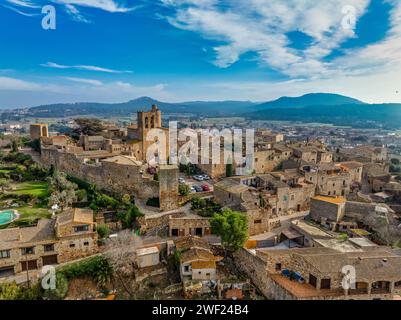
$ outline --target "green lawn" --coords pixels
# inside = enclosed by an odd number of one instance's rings
[[[4,169],[0,168],[0,173],[9,173],[13,170],[9,169]]]
[[[11,191],[9,192],[10,194],[21,195],[27,194],[36,197],[45,197],[48,193],[48,184],[45,182],[23,182],[16,185],[16,190]]]
[[[47,208],[34,207],[30,207],[27,206],[23,207],[15,208],[18,212],[20,215],[20,219],[25,219],[30,218],[34,219],[35,218],[50,218],[51,214]]]

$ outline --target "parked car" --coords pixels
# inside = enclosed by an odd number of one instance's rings
[[[181,177],[178,179],[178,180],[180,184],[185,184],[185,179]]]
[[[203,188],[197,185],[194,185],[193,187],[196,191],[197,192],[202,192],[203,190]]]
[[[196,190],[193,185],[190,189],[190,193],[191,192],[193,193],[197,191]]]
[[[193,175],[193,179],[197,181],[203,181],[204,180],[203,176],[199,175],[195,175],[194,177]]]
[[[202,175],[204,181],[205,180],[210,180],[210,178],[207,174],[203,174],[205,175]]]
[[[210,189],[209,185],[205,184],[204,183],[201,187],[203,191],[210,191]]]

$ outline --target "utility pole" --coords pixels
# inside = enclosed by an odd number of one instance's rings
[[[30,288],[30,283],[29,274],[29,270],[28,259],[27,254],[25,254],[26,270],[27,280],[28,288]]]

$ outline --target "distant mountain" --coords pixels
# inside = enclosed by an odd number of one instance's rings
[[[217,117],[241,116],[253,120],[268,120],[327,123],[337,125],[347,125],[357,127],[367,127],[380,126],[392,128],[401,128],[401,104],[394,103],[390,104],[369,104],[353,98],[337,94],[323,93],[313,93],[297,97],[282,97],[276,100],[262,103],[256,103],[249,101],[192,101],[172,103],[168,103],[156,100],[149,97],[142,97],[122,103],[89,103],[55,104],[39,106],[30,108],[22,114],[11,112],[1,114],[0,119],[11,119],[18,120],[21,116],[41,117],[45,118],[70,116],[74,117],[91,115],[104,117],[117,116],[125,117],[130,116],[140,110],[147,110],[155,103],[165,113]]]
[[[251,102],[231,101],[204,102],[199,101],[176,103],[169,103],[163,102],[147,97],[141,97],[124,103],[89,103],[55,104],[45,105],[29,108],[27,113],[34,117],[59,117],[83,115],[110,116],[128,116],[138,111],[150,109],[151,105],[156,104],[163,112],[170,113],[174,113],[195,114],[212,116],[227,115],[232,115],[244,111],[249,107],[255,104]]]
[[[257,105],[255,110],[246,114],[249,119],[260,120],[288,121],[306,123],[316,122],[344,126],[348,126],[364,128],[374,127],[397,128],[401,128],[401,104],[396,103],[382,104],[368,104],[352,98],[337,95],[325,94],[313,94],[295,98],[284,98],[268,103]]]
[[[299,108],[307,106],[314,106],[318,105],[325,106],[331,106],[349,104],[363,104],[365,103],[356,99],[341,95],[336,94],[324,93],[312,93],[310,94],[306,94],[302,96],[298,97],[282,97],[276,100],[259,104],[254,108],[258,110],[274,108]]]

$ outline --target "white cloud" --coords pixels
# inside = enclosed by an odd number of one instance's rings
[[[174,15],[166,17],[167,21],[175,27],[200,33],[205,38],[218,41],[222,43],[214,48],[216,53],[215,65],[224,68],[228,67],[239,60],[244,53],[252,52],[257,54],[260,62],[290,77],[301,77],[322,78],[331,76],[339,71],[336,64],[327,62],[323,59],[346,40],[355,36],[352,30],[344,29],[342,22],[346,17],[342,11],[344,7],[350,4],[349,0],[329,0],[325,1],[305,0],[224,0],[219,2],[210,0],[160,0],[163,4],[174,9]],[[312,42],[304,51],[291,48],[289,39],[286,34],[292,31],[300,31],[312,38]],[[365,13],[370,0],[355,0],[350,3],[355,9],[355,21]]]
[[[79,6],[95,8],[99,9],[113,13],[120,12],[125,13],[123,12],[128,12],[133,10],[137,7],[127,7],[122,4],[117,0],[52,0],[53,2],[68,5],[75,5]]]
[[[32,1],[26,0],[7,0],[5,1],[13,5],[29,8],[37,8],[40,6],[35,5]]]
[[[84,16],[77,7],[93,8],[112,13],[125,13],[133,11],[141,7],[141,5],[129,7],[125,5],[125,1],[117,0],[4,0],[10,5],[2,5],[5,7],[25,16],[32,16],[40,14],[39,9],[50,2],[64,6],[65,10],[72,18],[74,20],[78,22],[90,23],[91,21],[84,17]],[[26,12],[26,10],[35,11],[33,12]],[[20,9],[26,9],[23,11]]]
[[[62,78],[70,81],[82,83],[87,84],[98,86],[104,85],[103,84],[101,81],[93,79],[80,78],[72,77],[64,77]]]
[[[90,71],[101,72],[119,74],[128,73],[132,73],[132,71],[128,70],[116,70],[97,66],[85,65],[63,65],[52,62],[48,62],[44,64],[41,64],[41,66],[50,68],[63,69],[73,69]]]
[[[68,4],[64,6],[66,7],[65,8],[66,12],[71,16],[74,21],[86,23],[91,23],[91,21],[84,17],[76,7],[72,5]]]

